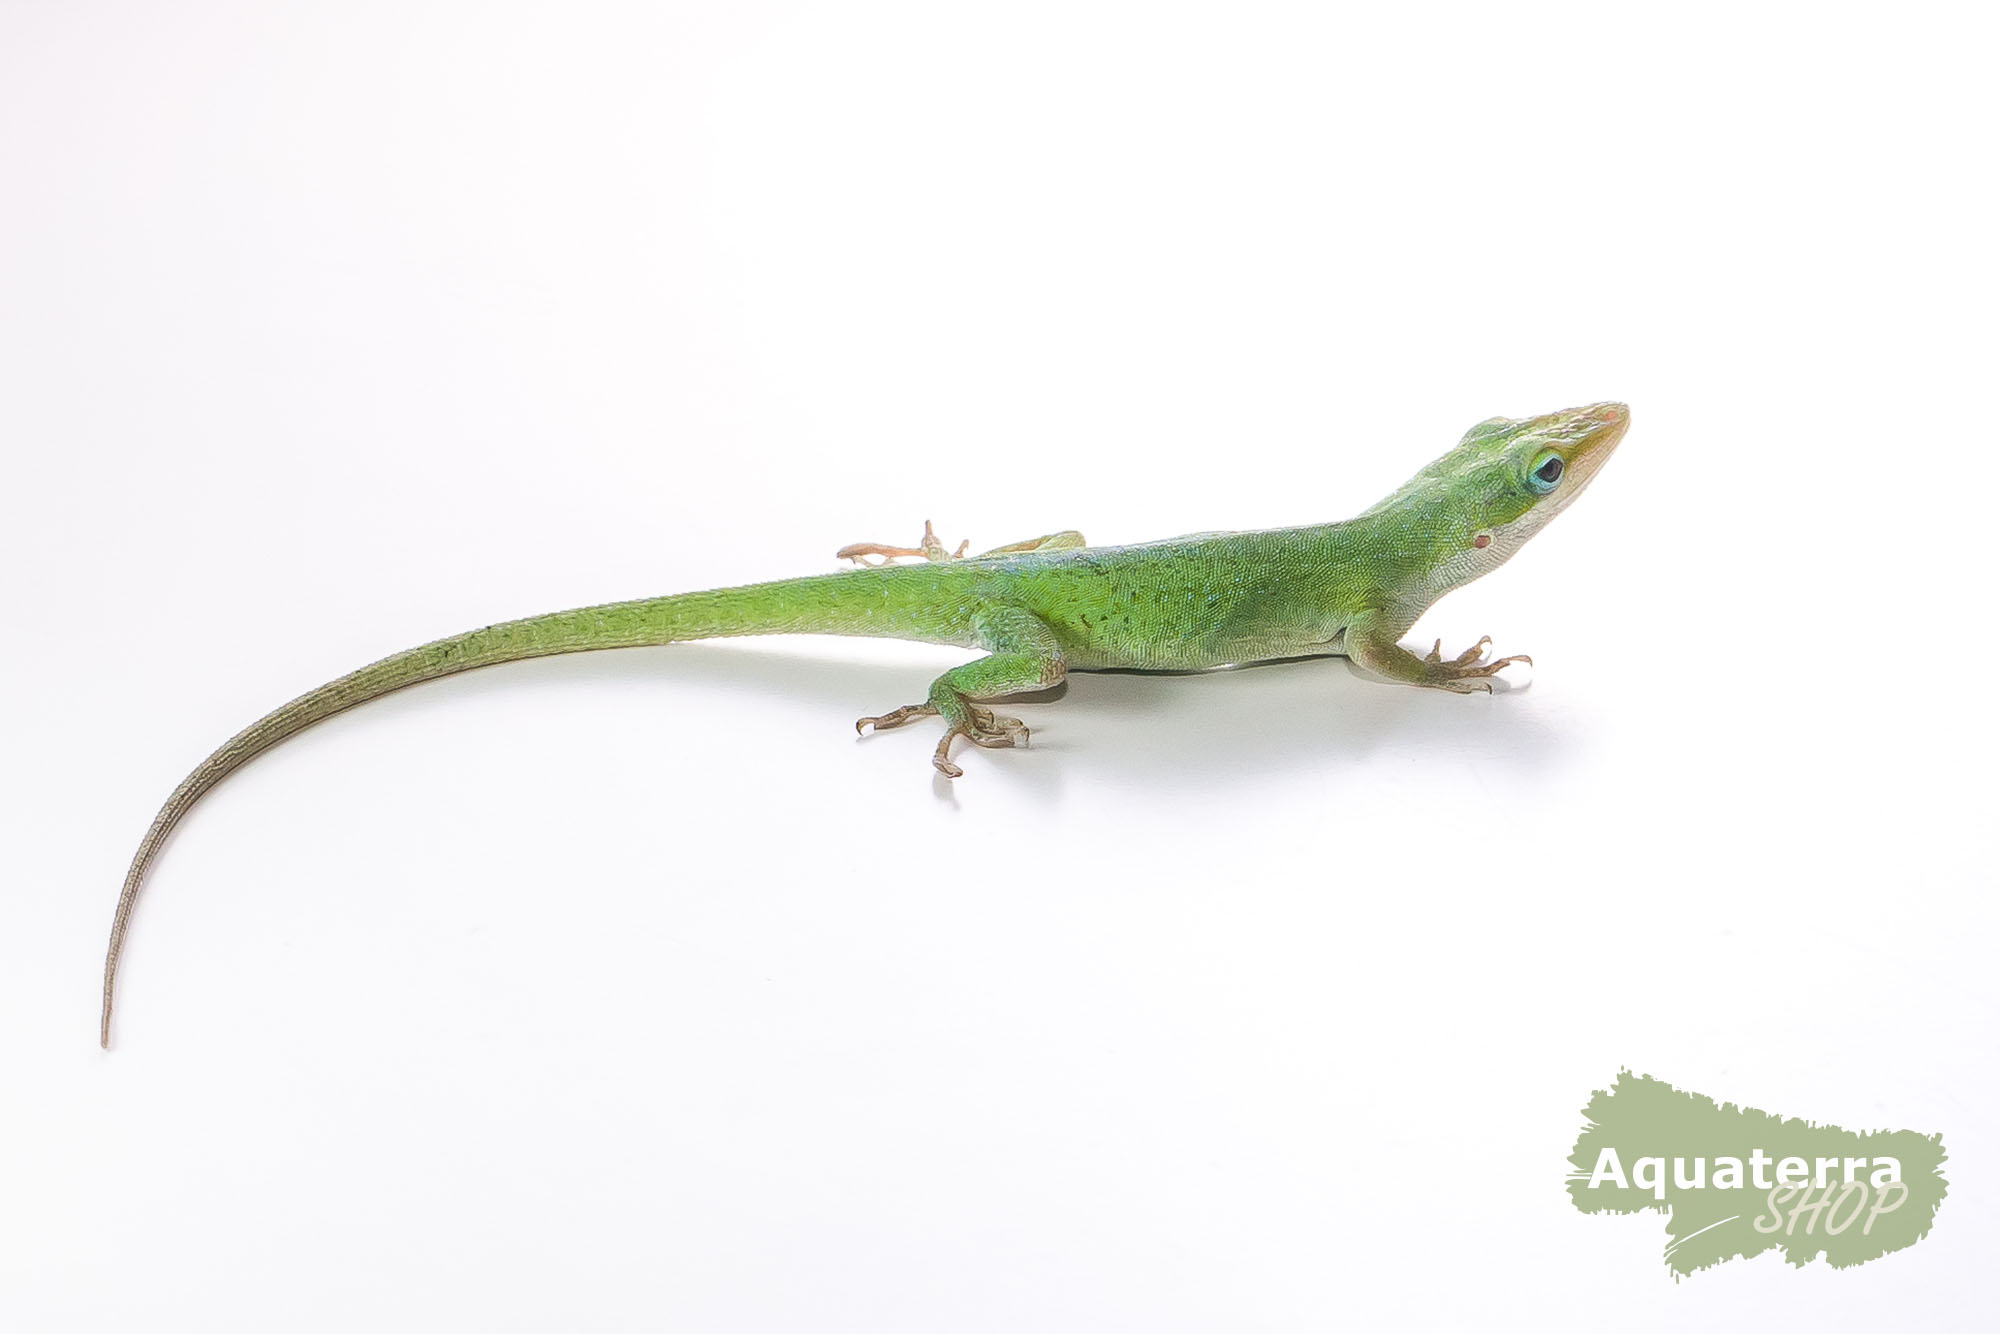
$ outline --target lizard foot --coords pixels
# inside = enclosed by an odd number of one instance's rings
[[[1010,748],[1028,745],[1030,730],[1018,719],[999,715],[976,701],[998,699],[1052,688],[1064,679],[1066,667],[1055,632],[1031,613],[1005,605],[977,611],[973,622],[980,641],[992,651],[986,657],[955,667],[934,681],[925,704],[905,706],[879,718],[859,719],[857,729],[894,727],[919,716],[942,716],[946,729],[933,754],[934,769],[948,778],[962,777],[962,770],[950,760],[950,748],[959,737],[986,748]]]
[[[995,715],[992,711],[976,706],[970,706],[966,723],[949,728],[939,743],[933,755],[933,766],[949,779],[963,776],[963,770],[948,757],[952,742],[961,737],[985,748],[1003,748],[1026,747],[1031,731],[1018,719]]]
[[[1482,636],[1478,643],[1450,660],[1442,659],[1442,639],[1436,641],[1432,651],[1422,660],[1433,678],[1427,684],[1456,693],[1469,694],[1482,689],[1490,694],[1493,690],[1491,678],[1507,666],[1516,663],[1525,663],[1532,666],[1533,659],[1527,655],[1513,655],[1482,662],[1485,653],[1492,643],[1490,636]]]
[[[938,771],[953,779],[962,776],[963,770],[949,759],[951,744],[962,737],[981,747],[997,749],[1027,747],[1031,730],[1017,718],[996,715],[993,711],[976,705],[968,705],[964,722],[950,726],[934,751],[933,762]],[[903,706],[885,715],[865,717],[856,720],[857,735],[872,727],[879,732],[902,726],[917,718],[937,716],[942,711],[933,704]]]
[[[965,736],[976,744],[989,748],[1006,748],[1025,747],[1029,741],[1030,729],[1017,718],[996,715],[990,710],[975,705],[969,707],[970,725],[964,732]]]
[[[877,566],[887,564],[896,559],[921,557],[932,562],[940,562],[961,559],[969,549],[969,540],[961,542],[956,551],[948,551],[935,533],[931,521],[926,520],[920,545],[916,547],[897,547],[875,543],[856,543],[841,548],[836,554],[836,559],[851,560],[861,566]]]

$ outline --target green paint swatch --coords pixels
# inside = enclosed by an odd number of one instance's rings
[[[1911,1245],[1927,1234],[1946,1192],[1942,1136],[1906,1131],[1855,1132],[1724,1103],[1623,1071],[1610,1088],[1595,1093],[1583,1113],[1588,1120],[1571,1156],[1568,1190],[1582,1212],[1632,1213],[1651,1208],[1668,1214],[1667,1264],[1675,1277],[1775,1248],[1797,1267],[1823,1254],[1834,1268],[1857,1265]]]

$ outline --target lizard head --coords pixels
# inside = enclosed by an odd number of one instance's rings
[[[1625,434],[1630,420],[1626,404],[1605,402],[1521,420],[1494,418],[1470,428],[1454,451],[1443,460],[1465,488],[1465,498],[1474,503],[1469,516],[1488,520],[1491,530],[1507,530],[1521,542],[1573,502],[1594,477]]]
[[[1375,510],[1389,510],[1404,504],[1427,515],[1424,527],[1441,550],[1434,549],[1436,587],[1427,590],[1432,597],[1496,568],[1582,493],[1613,452],[1629,426],[1629,409],[1622,403],[1604,402],[1524,419],[1494,418],[1471,427],[1451,451],[1431,464]]]

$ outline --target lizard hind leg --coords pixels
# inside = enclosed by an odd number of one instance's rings
[[[920,544],[915,547],[899,547],[877,543],[856,543],[845,546],[836,552],[836,559],[850,560],[863,567],[870,565],[869,557],[876,557],[875,564],[886,564],[898,559],[919,557],[932,562],[945,562],[964,558],[969,548],[969,540],[962,542],[955,551],[948,550],[937,536],[931,521],[926,520]]]
[[[979,553],[980,557],[1080,549],[1089,544],[1082,533],[1076,530],[1065,530],[1059,532],[1001,546]]]
[[[916,717],[941,716],[947,728],[933,755],[933,767],[950,779],[962,776],[963,770],[949,758],[953,743],[961,737],[985,748],[1025,747],[1031,732],[1019,719],[999,715],[979,702],[1050,688],[1061,682],[1067,671],[1057,639],[1047,625],[1029,612],[1001,607],[982,614],[975,622],[990,655],[947,671],[932,684],[927,703],[904,706],[885,715],[857,720],[857,732],[873,725],[878,731],[903,725]]]
[[[971,543],[963,540],[955,550],[948,550],[936,535],[931,521],[926,520],[922,539],[917,547],[901,547],[878,543],[854,543],[839,549],[835,558],[849,560],[864,566],[887,564],[897,559],[920,558],[936,563],[965,559]],[[978,553],[977,558],[1080,549],[1088,544],[1082,533],[1074,529],[1058,532],[1000,546]]]

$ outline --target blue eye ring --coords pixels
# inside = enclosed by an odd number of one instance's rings
[[[1529,483],[1536,491],[1545,494],[1553,491],[1560,482],[1565,466],[1564,461],[1559,454],[1551,453],[1542,458],[1529,475]]]

